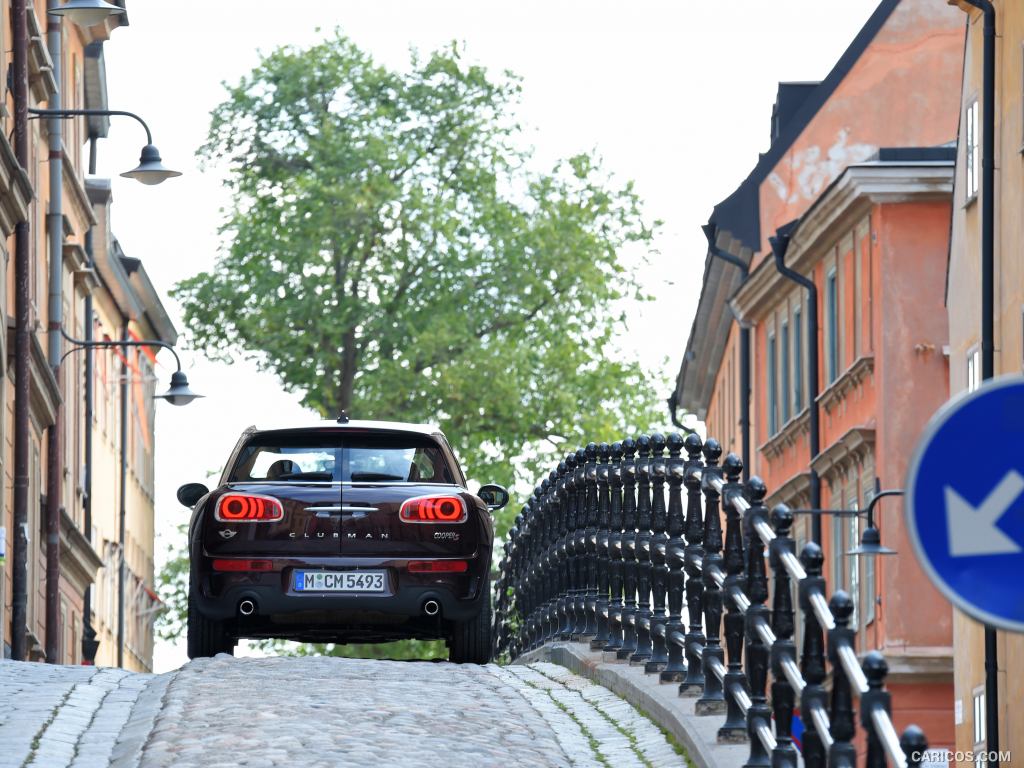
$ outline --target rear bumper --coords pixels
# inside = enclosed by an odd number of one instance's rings
[[[466,573],[408,573],[406,561],[376,561],[319,558],[304,560],[274,560],[274,570],[256,573],[217,573],[207,570],[206,575],[198,578],[197,607],[204,616],[218,621],[239,618],[239,603],[250,599],[255,605],[255,612],[242,620],[252,623],[268,621],[277,616],[288,616],[292,622],[309,613],[312,622],[322,623],[324,614],[335,614],[338,623],[372,624],[374,617],[423,617],[425,602],[435,599],[441,607],[440,618],[457,621],[466,621],[478,615],[486,598],[486,571],[479,562],[471,561]],[[382,593],[319,593],[296,592],[293,588],[293,574],[296,569],[309,570],[329,570],[378,569],[386,571],[386,591]]]

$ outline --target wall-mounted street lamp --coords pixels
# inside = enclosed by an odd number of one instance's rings
[[[155,398],[164,399],[172,405],[179,406],[186,405],[196,399],[205,397],[191,390],[186,375],[182,370],[179,356],[171,344],[158,340],[136,340],[132,339],[118,340],[109,339],[99,340],[81,340],[73,338],[61,329],[62,336],[73,345],[61,358],[61,363],[69,355],[82,349],[100,348],[157,346],[169,350],[175,358],[177,369],[172,375],[170,386],[166,392],[154,396]]]
[[[133,118],[141,124],[146,132],[147,144],[142,148],[139,165],[134,169],[121,173],[121,177],[132,178],[146,185],[156,185],[169,178],[180,176],[181,172],[169,169],[164,166],[158,150],[153,143],[150,129],[142,118],[131,112],[120,110],[92,109],[47,109],[29,108],[28,112],[34,116],[65,119],[81,116],[124,116]]]
[[[125,610],[126,576],[125,572],[124,543],[126,539],[127,509],[126,484],[128,465],[126,449],[127,443],[128,400],[127,383],[128,368],[126,362],[123,367],[125,377],[121,385],[122,396],[121,405],[121,471],[119,513],[119,543],[121,547],[118,569],[117,654],[117,667],[124,667]],[[186,375],[182,370],[179,356],[171,344],[158,340],[111,339],[95,340],[82,340],[71,337],[62,327],[59,333],[73,346],[62,355],[61,362],[71,353],[85,349],[153,346],[167,349],[174,355],[177,369],[172,375],[169,389],[165,392],[154,396],[177,406],[183,406],[202,396],[191,390]],[[90,664],[94,662],[99,643],[95,639],[95,633],[89,622],[87,609],[83,645],[83,656]]]
[[[103,0],[69,0],[62,5],[48,9],[48,13],[63,17],[80,27],[89,27],[101,23],[110,16],[124,14],[126,10]]]
[[[877,491],[865,510],[796,509],[790,510],[793,514],[812,515],[816,516],[827,515],[835,517],[866,517],[867,525],[862,532],[859,545],[848,550],[845,554],[849,556],[861,555],[871,557],[881,555],[894,555],[896,551],[881,544],[879,529],[875,526],[874,515],[874,506],[883,498],[889,496],[902,496],[905,492],[901,489],[892,489],[881,491]]]

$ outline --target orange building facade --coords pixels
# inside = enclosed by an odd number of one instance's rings
[[[750,331],[750,471],[766,480],[770,504],[785,503],[799,510],[810,506],[811,469],[820,479],[822,509],[864,509],[879,489],[902,488],[912,449],[930,415],[948,398],[947,323],[944,302],[960,79],[963,49],[963,18],[954,10],[927,0],[886,0],[880,6],[822,83],[781,83],[772,119],[772,144],[745,181],[711,215],[715,244],[749,265],[747,273],[717,257],[706,259],[702,294],[674,394],[678,405],[705,421],[708,435],[719,438],[726,450],[741,453],[740,325]],[[864,519],[821,517],[828,590],[845,589],[855,598],[859,653],[880,649],[889,661],[894,720],[898,730],[913,722],[924,728],[933,747],[953,747],[952,610],[918,566],[903,530],[900,499],[885,499],[875,510],[883,542],[899,554],[872,558],[845,555],[860,540]],[[817,292],[817,336],[808,329],[808,291],[777,271],[768,238],[790,225],[785,265],[813,281]],[[818,352],[819,451],[810,456],[809,345]],[[801,516],[795,531],[799,547],[811,537],[810,516]]]

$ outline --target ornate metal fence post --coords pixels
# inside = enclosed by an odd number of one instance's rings
[[[609,628],[609,639],[604,649],[604,654],[615,654],[622,645],[623,619],[623,530],[622,496],[622,461],[623,451],[621,442],[614,442],[611,447],[611,464],[609,480],[610,488],[609,535],[609,569],[610,573]]]
[[[817,730],[812,713],[815,708],[827,709],[827,694],[822,684],[826,677],[824,640],[822,630],[810,601],[812,593],[824,594],[825,581],[822,576],[823,554],[819,546],[811,542],[804,546],[799,559],[808,575],[799,584],[799,602],[804,622],[804,632],[801,659],[801,671],[806,684],[800,698],[802,716],[806,724],[802,742],[802,754],[806,768],[824,768],[826,761],[824,740]]]
[[[768,598],[768,584],[764,552],[764,543],[754,528],[755,523],[767,523],[768,511],[763,505],[766,488],[760,477],[752,477],[746,485],[745,494],[750,506],[745,515],[743,525],[747,533],[747,576],[746,593],[751,602],[746,614],[747,662],[747,681],[752,704],[747,713],[747,732],[750,743],[750,755],[746,764],[749,768],[767,768],[773,762],[759,734],[763,729],[772,730],[772,710],[767,703],[766,690],[770,650],[764,634],[770,623],[770,612],[765,603]]]
[[[795,543],[789,535],[794,516],[788,508],[781,506],[772,510],[771,519],[776,536],[770,546],[770,563],[774,577],[772,628],[777,638],[771,649],[771,661],[773,678],[771,699],[775,722],[777,744],[771,756],[772,768],[797,768],[798,756],[792,740],[792,725],[795,700],[795,692],[786,674],[785,665],[791,662],[795,663],[796,649],[793,639],[794,623],[791,580],[782,560],[784,553],[795,553]]]
[[[584,540],[586,575],[586,590],[584,594],[585,621],[582,633],[583,637],[594,637],[597,633],[598,565],[597,543],[599,510],[598,495],[598,446],[592,442],[586,446],[585,481],[585,489],[586,527],[584,531]]]
[[[708,439],[704,446],[705,466],[702,473],[702,490],[705,496],[704,551],[702,573],[704,589],[704,610],[707,639],[702,655],[704,682],[703,693],[696,703],[695,712],[700,715],[725,713],[725,703],[722,682],[714,672],[715,666],[724,666],[724,654],[720,642],[723,601],[722,591],[714,577],[715,572],[721,570],[722,562],[721,550],[723,545],[720,515],[720,496],[711,483],[712,478],[721,478],[722,472],[718,464],[722,449],[717,440]]]
[[[603,650],[609,639],[610,539],[610,447],[608,443],[602,442],[598,447],[597,483],[598,509],[596,552],[597,562],[597,592],[596,603],[597,635],[591,642],[591,650]]]
[[[574,511],[574,491],[572,487],[576,457],[570,453],[559,465],[560,480],[559,489],[560,518],[562,522],[561,535],[558,549],[561,574],[561,588],[559,602],[559,613],[561,621],[558,634],[559,639],[568,640],[571,634],[572,622],[571,603],[573,588],[572,538],[575,526]]]
[[[667,664],[660,674],[660,683],[682,682],[685,672],[684,664],[685,630],[681,617],[685,580],[685,543],[682,537],[685,523],[682,501],[682,486],[687,463],[681,456],[684,440],[678,432],[668,435],[669,458],[667,464],[669,491],[667,530],[667,540],[665,546],[665,562],[667,573],[667,593],[668,613],[665,628],[668,656]]]
[[[586,503],[586,451],[584,447],[576,450],[576,464],[574,472],[574,511],[576,528],[573,537],[573,551],[575,555],[575,587],[573,599],[573,616],[572,640],[580,640],[586,626],[586,612],[585,608],[587,580],[586,563],[586,524],[587,520]]]
[[[537,570],[534,555],[536,538],[535,533],[536,520],[534,503],[541,489],[535,487],[534,494],[523,509],[520,530],[524,559],[524,565],[523,576],[520,587],[524,615],[523,627],[524,633],[523,646],[526,651],[534,648],[537,631],[536,594],[536,584]]]
[[[852,742],[855,732],[855,718],[851,681],[841,661],[840,654],[843,647],[854,648],[855,630],[848,625],[855,606],[846,591],[839,590],[835,592],[829,602],[829,606],[835,618],[835,627],[829,631],[828,656],[832,671],[832,691],[830,717],[830,731],[833,741],[828,754],[828,768],[856,768],[856,750]]]
[[[928,745],[924,732],[917,725],[910,725],[905,729],[903,734],[900,739],[900,745],[905,755],[908,768],[919,768],[923,762]]]
[[[651,626],[650,594],[652,569],[650,557],[651,528],[651,438],[642,434],[637,441],[638,448],[637,471],[637,538],[636,548],[637,570],[637,610],[636,614],[637,644],[636,650],[630,658],[630,665],[644,665],[652,653],[650,630]]]
[[[684,482],[687,492],[687,513],[685,527],[686,547],[685,551],[686,595],[688,629],[685,639],[686,675],[679,687],[679,696],[699,696],[703,691],[704,681],[702,661],[700,653],[706,642],[702,627],[704,607],[704,589],[701,563],[704,555],[701,479],[703,446],[700,437],[694,433],[685,437],[684,444],[687,455],[684,478]]]
[[[875,725],[872,713],[876,710],[881,710],[891,715],[891,696],[884,688],[884,681],[888,671],[888,666],[882,654],[876,651],[870,651],[863,660],[862,667],[868,682],[869,691],[861,695],[861,706],[860,721],[868,736],[868,744],[865,768],[886,768],[886,758],[880,735]]]
[[[668,663],[668,653],[666,643],[666,594],[668,586],[668,569],[666,563],[667,529],[667,514],[665,492],[668,462],[664,455],[666,440],[659,432],[651,436],[652,455],[650,472],[652,479],[652,516],[650,545],[653,603],[650,632],[652,643],[651,656],[645,664],[645,672],[649,674],[658,673]]]
[[[544,498],[545,520],[545,536],[544,565],[546,598],[544,612],[544,640],[550,640],[557,632],[557,600],[559,592],[557,562],[557,541],[559,533],[557,494],[558,472],[552,470],[547,479],[547,491]]]
[[[521,553],[518,546],[518,530],[517,525],[521,520],[521,513],[516,519],[509,531],[510,557],[509,578],[506,586],[512,593],[509,603],[510,620],[507,642],[511,658],[515,658],[519,653],[519,626],[521,618],[518,596],[518,576],[521,560]]]
[[[623,442],[624,458],[622,464],[623,496],[622,508],[623,516],[622,550],[624,565],[624,576],[623,641],[616,655],[617,660],[625,660],[630,658],[637,648],[637,634],[636,630],[637,612],[637,564],[636,559],[637,541],[636,462],[634,458],[636,451],[636,442],[631,438],[626,438]]]
[[[737,595],[742,594],[746,583],[741,514],[733,500],[743,492],[740,480],[743,468],[741,460],[734,453],[729,453],[722,464],[726,482],[721,491],[722,505],[726,515],[726,531],[723,562],[726,574],[722,594],[727,612],[724,618],[725,637],[728,656],[728,664],[723,683],[727,707],[725,723],[719,728],[718,737],[719,742],[744,742],[747,737],[747,722],[739,702],[738,692],[746,692],[747,680],[743,667],[744,633],[746,621],[742,609],[737,603]]]

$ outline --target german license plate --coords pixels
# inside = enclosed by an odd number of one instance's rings
[[[324,571],[294,571],[294,591],[327,592],[385,592],[385,571],[381,570],[349,571],[340,572]]]

